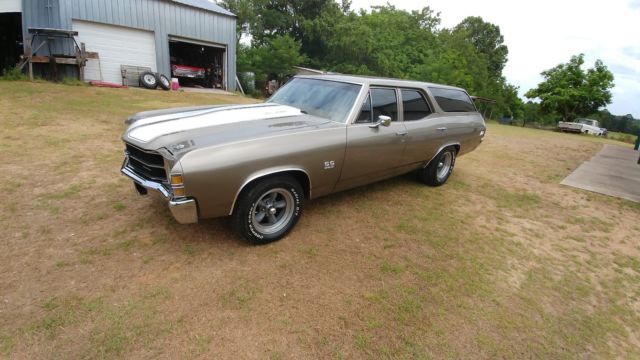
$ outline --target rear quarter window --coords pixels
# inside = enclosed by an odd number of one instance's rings
[[[477,111],[470,97],[465,92],[460,90],[430,87],[429,89],[442,110],[446,112],[475,112]]]

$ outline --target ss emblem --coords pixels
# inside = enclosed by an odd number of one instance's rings
[[[335,161],[325,161],[324,164],[324,169],[326,170],[335,168]]]

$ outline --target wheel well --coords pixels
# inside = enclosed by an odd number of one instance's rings
[[[230,210],[229,216],[233,212],[236,206],[236,203],[241,194],[258,182],[267,178],[273,177],[277,176],[288,175],[292,177],[298,181],[303,188],[305,199],[310,199],[310,180],[305,172],[301,170],[286,170],[264,175],[251,180],[242,187],[238,192]]]
[[[439,149],[439,151],[423,166],[425,167],[429,165],[437,156],[443,150],[449,147],[454,147],[456,150],[456,157],[458,153],[459,155],[460,149],[460,144],[456,144],[451,144],[443,147]]]
[[[311,194],[310,193],[310,180],[305,172],[301,171],[291,170],[293,171],[287,171],[283,173],[293,177],[298,181],[303,188],[305,196],[305,199],[309,199]],[[282,173],[277,174],[281,176]]]
[[[285,171],[277,172],[264,175],[259,177],[252,180],[244,186],[240,192],[246,191],[244,189],[249,189],[251,186],[264,179],[277,176],[288,175],[292,177],[298,181],[304,190],[305,198],[309,199],[310,195],[310,181],[307,175],[304,171],[298,170],[287,170]]]

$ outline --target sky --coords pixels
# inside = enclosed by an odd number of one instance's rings
[[[486,21],[499,26],[509,50],[508,62],[503,72],[509,83],[519,86],[520,97],[543,80],[540,73],[559,64],[568,62],[573,54],[585,53],[585,66],[592,67],[597,59],[601,59],[614,75],[616,87],[612,90],[613,102],[606,108],[615,115],[631,114],[640,119],[640,0],[579,1],[573,0],[543,0],[531,1],[513,0],[509,1],[491,0],[352,0],[352,8],[357,9],[390,3],[400,9],[415,10],[428,6],[440,15],[442,27],[452,28],[468,16],[480,16]]]

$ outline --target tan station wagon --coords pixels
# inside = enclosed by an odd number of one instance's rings
[[[453,170],[456,157],[472,151],[481,143],[486,130],[483,118],[477,111],[470,97],[463,89],[442,85],[411,81],[338,75],[296,76],[263,104],[195,107],[143,112],[128,118],[129,127],[123,136],[126,148],[122,173],[132,179],[139,194],[146,194],[148,189],[160,192],[167,200],[173,216],[179,223],[193,223],[201,219],[230,216],[233,228],[250,243],[267,243],[282,238],[293,228],[302,213],[304,201],[414,171],[422,182],[434,186],[444,185]]]

